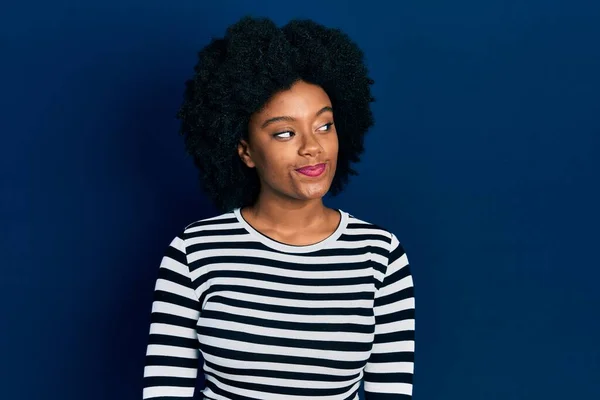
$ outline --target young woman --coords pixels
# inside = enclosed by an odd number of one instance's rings
[[[370,84],[361,50],[343,32],[306,20],[293,20],[281,29],[268,19],[246,17],[229,27],[224,38],[214,40],[200,52],[193,78],[187,82],[184,102],[178,115],[186,146],[199,170],[203,188],[222,214],[191,223],[171,242],[161,262],[155,289],[144,375],[143,399],[193,399],[199,368],[205,376],[204,399],[313,399],[332,400],[357,399],[362,382],[366,400],[412,398],[415,329],[413,280],[406,255],[396,236],[382,227],[360,219],[345,211],[324,206],[323,196],[340,194],[350,175],[356,175],[350,164],[359,162],[365,134],[372,124]]]

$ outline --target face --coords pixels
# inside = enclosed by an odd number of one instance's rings
[[[278,198],[294,201],[319,201],[328,192],[336,171],[338,148],[338,139],[333,117],[332,104],[327,94],[321,87],[299,80],[288,90],[276,94],[270,99],[262,110],[252,116],[249,125],[249,141],[242,140],[238,147],[238,152],[242,160],[248,167],[256,169],[261,182],[260,198]],[[325,171],[316,177],[302,174],[297,169],[307,166],[325,163]]]

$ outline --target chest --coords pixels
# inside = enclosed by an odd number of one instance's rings
[[[351,262],[320,264],[316,259],[314,263],[275,262],[271,264],[227,263],[207,267],[201,314],[197,324],[198,339],[205,358],[215,354],[228,354],[218,359],[233,359],[246,362],[256,362],[257,357],[269,362],[281,362],[285,364],[307,364],[323,367],[332,364],[361,369],[371,352],[374,333],[374,319],[373,310],[374,284],[372,265],[367,256],[361,258],[354,257]]]

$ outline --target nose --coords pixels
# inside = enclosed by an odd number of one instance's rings
[[[315,156],[323,152],[323,148],[315,134],[309,132],[302,134],[301,146],[299,150],[299,153],[304,156]]]

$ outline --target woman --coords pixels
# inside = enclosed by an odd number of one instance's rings
[[[359,219],[343,210],[325,207],[322,197],[340,193],[351,175],[357,174],[349,164],[359,162],[365,134],[372,124],[370,84],[361,50],[344,33],[307,20],[295,20],[280,29],[271,20],[246,17],[230,27],[224,38],[214,40],[200,52],[193,79],[189,80],[179,116],[187,149],[199,169],[204,190],[222,212],[218,216],[190,223],[169,245],[158,271],[144,374],[144,399],[192,399],[199,367],[203,370],[206,384],[201,396],[206,399],[357,399],[362,381],[366,399],[411,399],[414,362],[414,291],[408,260],[396,236],[380,226]]]

